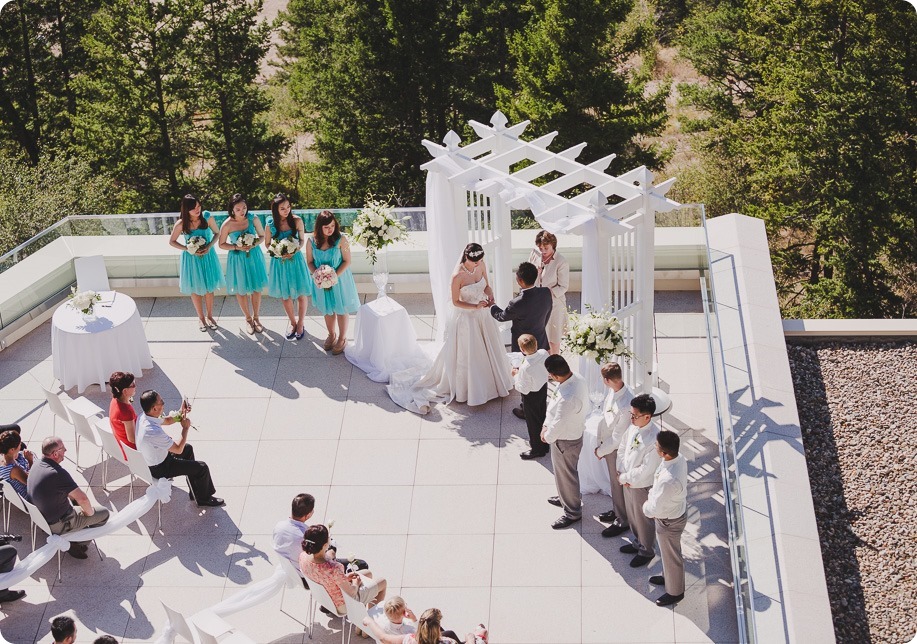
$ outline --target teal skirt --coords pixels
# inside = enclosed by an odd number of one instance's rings
[[[227,293],[233,295],[248,295],[255,292],[261,292],[268,283],[268,278],[264,254],[259,245],[247,252],[232,250],[228,252],[226,276],[226,285]]]
[[[187,295],[193,294],[203,296],[225,286],[223,275],[215,249],[211,248],[204,256],[195,255],[182,251],[180,262],[180,293]]]
[[[268,290],[269,296],[280,299],[296,299],[302,296],[308,296],[312,293],[310,287],[311,279],[302,252],[296,252],[290,259],[270,258],[270,272]]]

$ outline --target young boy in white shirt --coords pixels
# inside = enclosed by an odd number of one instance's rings
[[[548,455],[549,447],[541,438],[541,432],[546,418],[548,373],[544,365],[545,360],[549,354],[545,349],[538,349],[537,339],[532,334],[523,334],[518,339],[518,345],[524,356],[520,366],[512,371],[515,389],[522,395],[523,409],[530,440],[530,449],[519,456],[525,461]]]
[[[405,600],[399,596],[394,596],[386,601],[382,614],[376,615],[376,621],[385,633],[392,635],[406,635],[416,632],[416,626],[417,618],[411,609],[407,607]]]

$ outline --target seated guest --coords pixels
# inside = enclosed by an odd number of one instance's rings
[[[418,620],[416,632],[405,634],[387,634],[371,616],[364,618],[363,624],[367,631],[381,644],[457,644],[461,641],[453,631],[444,631],[441,626],[442,614],[438,608],[426,609]],[[464,640],[464,644],[487,644],[487,631],[483,624],[480,624],[474,633],[468,633]]]
[[[300,557],[300,568],[305,577],[322,585],[331,598],[339,615],[346,615],[346,609],[343,597],[343,591],[367,606],[375,605],[385,597],[387,583],[385,579],[374,579],[369,571],[354,571],[345,573],[345,566],[333,560],[328,554],[330,539],[328,529],[323,525],[313,525],[306,531],[303,541],[303,552]]]
[[[105,524],[109,517],[108,509],[93,505],[86,494],[80,489],[70,474],[61,466],[66,452],[62,439],[55,437],[48,437],[42,443],[43,458],[35,464],[29,473],[27,487],[29,500],[36,506],[48,523],[52,534],[60,535]],[[88,543],[72,541],[68,553],[79,560],[87,558]],[[77,507],[72,506],[71,500],[76,503]]]
[[[75,623],[73,619],[67,616],[59,616],[51,620],[51,633],[55,644],[73,644],[76,640],[76,635],[77,631]]]
[[[120,445],[126,445],[132,449],[137,450],[135,434],[137,415],[132,405],[136,387],[134,374],[119,371],[111,374],[109,382],[112,394],[112,399],[109,409],[109,419],[113,434]]]
[[[383,612],[374,616],[376,622],[383,632],[389,635],[400,635],[402,636],[416,632],[416,627],[417,617],[406,604],[403,598],[399,596],[394,596],[386,601]]]
[[[182,428],[180,441],[176,443],[161,427],[176,423],[175,419],[170,417],[162,418],[165,403],[156,391],[148,390],[141,395],[141,406],[144,412],[139,416],[136,426],[136,441],[138,449],[149,466],[152,476],[156,478],[169,478],[177,476],[187,476],[194,500],[202,507],[216,507],[225,505],[223,499],[214,496],[215,490],[207,464],[196,460],[192,446],[187,443],[187,434],[191,425],[188,415],[190,408],[183,402],[181,408],[183,419],[179,421]]]
[[[27,488],[28,474],[32,460],[31,452],[21,450],[22,442],[19,433],[15,431],[9,430],[0,434],[0,480],[7,480],[22,498],[27,498]]]
[[[11,572],[14,569],[17,557],[17,552],[15,547],[9,544],[8,540],[4,539],[0,541],[0,574]],[[9,603],[25,597],[26,592],[22,590],[4,589],[0,589],[0,604],[5,603]]]

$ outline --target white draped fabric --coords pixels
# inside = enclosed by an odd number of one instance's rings
[[[103,301],[95,306],[96,320],[86,322],[80,313],[66,304],[59,306],[53,315],[51,332],[53,373],[66,389],[76,386],[81,393],[92,384],[98,384],[104,389],[106,381],[115,370],[141,374],[143,369],[150,369],[153,365],[141,318],[133,299],[122,293],[108,291],[100,293]]]
[[[580,489],[583,494],[590,494],[597,493],[610,495],[610,478],[605,459],[598,459],[595,455],[595,449],[598,444],[597,432],[601,415],[593,412],[587,419],[583,437],[583,443],[578,464],[578,470],[580,485]]]
[[[213,606],[205,611],[222,617],[239,612],[263,603],[278,593],[284,586],[293,587],[293,583],[290,578],[278,564],[271,577],[256,583],[243,589]],[[168,620],[162,634],[157,640],[155,644],[171,644],[176,640],[177,632]],[[192,616],[189,621],[194,621]]]
[[[158,502],[166,503],[170,500],[172,485],[168,479],[157,479],[156,484],[148,488],[145,495],[135,500],[120,511],[112,514],[105,525],[60,535],[49,535],[46,545],[34,551],[24,559],[18,562],[11,572],[0,574],[0,589],[9,588],[32,576],[59,552],[68,550],[72,541],[89,541],[111,534],[136,521],[145,514]]]
[[[439,157],[436,162],[449,166],[449,170],[428,172],[426,182],[426,212],[429,273],[436,316],[435,331],[435,340],[437,344],[443,342],[446,326],[453,313],[450,284],[453,271],[460,258],[468,239],[467,222],[462,219],[467,217],[466,211],[456,212],[457,204],[447,175],[462,169],[446,157]]]
[[[354,330],[354,341],[345,348],[345,355],[350,362],[366,373],[367,377],[376,382],[388,382],[392,373],[418,367],[423,373],[431,366],[431,361],[420,347],[409,315],[403,306],[390,297],[383,297],[362,305],[357,313]]]

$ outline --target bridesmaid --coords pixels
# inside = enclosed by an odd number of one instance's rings
[[[281,258],[271,257],[268,292],[271,297],[280,299],[290,321],[291,329],[285,336],[287,340],[301,340],[305,334],[304,323],[307,307],[307,297],[311,292],[310,285],[311,279],[302,253],[298,250]],[[272,216],[267,220],[265,244],[268,248],[274,239],[282,240],[291,237],[296,240],[300,250],[305,242],[305,231],[302,218],[292,213],[291,203],[285,195],[278,193],[273,200],[271,206]],[[294,299],[298,305],[298,318],[294,312]]]
[[[552,292],[553,304],[546,330],[549,346],[549,353],[555,355],[560,353],[562,339],[567,323],[567,312],[566,293],[569,287],[569,264],[563,256],[556,252],[557,244],[557,239],[555,235],[542,229],[536,236],[536,250],[533,254],[532,262],[538,269],[538,278],[535,285],[549,288]]]
[[[229,216],[220,228],[219,247],[228,251],[226,277],[227,293],[235,295],[246,321],[246,330],[250,335],[262,332],[263,328],[259,318],[262,291],[268,282],[263,251],[260,246],[265,234],[259,218],[249,213],[247,204],[242,195],[237,193],[231,197],[228,207]],[[250,246],[241,247],[234,245],[238,238],[247,233],[256,237]]]
[[[331,350],[335,356],[344,352],[349,315],[357,312],[360,304],[354,279],[350,270],[351,254],[349,242],[341,233],[339,224],[333,213],[325,209],[317,216],[313,235],[306,246],[307,262],[310,273],[314,274],[318,267],[328,265],[337,272],[338,282],[330,289],[321,289],[310,279],[314,306],[324,315],[328,335],[324,343],[325,350]],[[335,320],[337,327],[337,337],[335,333]]]
[[[214,291],[225,286],[224,278],[214,246],[217,242],[219,231],[215,221],[207,211],[202,212],[201,202],[194,196],[188,193],[181,199],[180,210],[180,218],[173,227],[169,242],[171,246],[183,251],[180,262],[180,293],[190,296],[199,319],[199,329],[202,333],[208,328],[216,330],[218,326],[213,316]],[[186,243],[195,237],[202,238],[206,244],[195,252]],[[184,245],[178,242],[179,235],[184,235]]]

